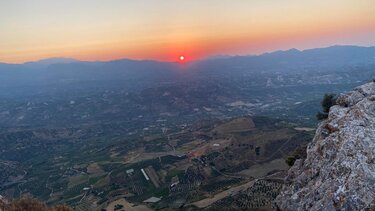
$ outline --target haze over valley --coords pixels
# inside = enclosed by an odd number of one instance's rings
[[[371,75],[375,75],[375,48],[351,46],[334,46],[320,49],[279,51],[256,56],[240,56],[216,58],[188,63],[169,63],[152,61],[119,60],[107,62],[86,62],[69,59],[51,59],[21,64],[1,64],[1,97],[0,116],[2,152],[0,156],[2,169],[1,194],[11,197],[18,197],[22,194],[29,193],[49,203],[65,203],[82,210],[107,206],[106,201],[112,201],[122,195],[127,196],[127,200],[137,204],[151,197],[161,199],[153,208],[189,206],[214,209],[216,200],[210,202],[198,201],[210,195],[218,194],[231,186],[235,187],[276,172],[271,178],[282,179],[281,175],[288,167],[284,159],[310,140],[317,121],[314,116],[320,109],[320,101],[325,92],[340,93],[366,82]],[[254,202],[250,207],[269,207],[281,184],[260,181],[260,185],[275,188],[275,193],[263,196],[262,203]],[[141,170],[145,168],[152,180],[144,180]],[[180,181],[174,189],[170,187],[173,182]],[[248,156],[239,156],[244,153]]]
[[[189,211],[252,210],[256,211],[375,210],[375,204],[375,133],[375,5],[373,0],[352,1],[348,0],[280,1],[180,0],[101,1],[97,0],[33,0],[27,1],[14,0],[0,2],[0,211],[115,211],[184,210]]]

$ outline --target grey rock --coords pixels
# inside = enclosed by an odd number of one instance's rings
[[[307,148],[307,158],[303,161],[298,159],[289,171],[280,195],[276,198],[275,203],[280,210],[340,210],[344,211],[355,210],[375,210],[375,100],[375,83],[372,82],[356,88],[352,91],[345,94],[340,95],[337,100],[338,105],[331,107],[329,114],[328,119],[320,123],[317,130],[314,138]]]

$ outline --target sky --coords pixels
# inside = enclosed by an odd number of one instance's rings
[[[123,58],[138,59],[149,59],[165,61],[176,61],[183,55],[186,60],[200,59],[216,55],[246,55],[293,48],[303,49],[337,45],[352,45],[375,46],[375,0],[206,0],[26,0],[0,0],[0,62],[19,63],[53,57],[68,57],[83,60],[111,60]]]

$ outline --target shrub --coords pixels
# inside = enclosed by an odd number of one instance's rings
[[[336,105],[336,98],[334,94],[325,94],[322,101],[321,100],[321,105],[323,109],[323,112],[328,113],[330,108],[334,105]]]
[[[32,211],[48,211],[48,207],[43,203],[39,201],[36,199],[29,197],[25,197],[16,200],[11,203],[10,206],[9,210],[14,211],[21,211],[25,210]]]
[[[298,147],[291,153],[286,157],[285,162],[286,162],[288,166],[293,166],[296,160],[299,159],[305,159],[307,155],[306,151],[307,147],[307,144],[304,144]]]
[[[286,161],[287,165],[289,166],[293,166],[295,161],[296,161],[296,157],[292,156],[288,156],[285,161]]]
[[[316,116],[318,120],[322,120],[328,118],[328,114],[331,107],[335,105],[336,105],[336,95],[334,94],[325,94],[321,102],[321,107],[322,105],[323,112],[318,112]]]
[[[50,208],[44,203],[34,198],[27,196],[13,201],[7,205],[5,210],[10,211],[70,211],[72,210],[68,207],[64,205],[58,205],[52,208]],[[4,207],[5,208],[5,204]]]
[[[327,119],[328,118],[328,114],[319,112],[316,114],[316,118],[319,120]]]
[[[53,207],[51,211],[70,211],[72,210],[68,207],[64,205],[58,205],[54,207]]]

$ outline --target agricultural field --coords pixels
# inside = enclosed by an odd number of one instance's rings
[[[279,120],[274,120],[263,117],[247,117],[243,117],[195,123],[182,129],[163,132],[147,138],[134,136],[134,140],[122,139],[117,136],[104,136],[99,132],[87,127],[85,131],[91,131],[91,135],[87,134],[82,139],[82,132],[74,128],[62,131],[57,129],[45,130],[46,134],[19,130],[5,135],[21,137],[14,140],[19,143],[18,148],[9,148],[6,153],[16,153],[28,152],[29,158],[20,157],[19,162],[2,162],[1,165],[6,166],[9,181],[3,181],[0,191],[1,195],[15,197],[27,193],[37,196],[50,204],[65,203],[79,210],[111,210],[122,207],[126,210],[141,210],[189,207],[196,209],[214,209],[224,200],[232,200],[233,197],[243,197],[244,192],[258,191],[263,188],[268,191],[270,187],[261,179],[286,171],[288,167],[284,159],[298,147],[308,142],[312,135],[312,131],[294,129],[294,124]],[[272,191],[249,204],[238,206],[237,198],[232,202],[239,207],[257,207],[268,206],[270,198],[274,195]],[[22,140],[26,137],[30,139],[31,144],[25,144]],[[272,184],[272,190],[277,192],[278,183]],[[114,130],[111,134],[119,132],[116,127],[105,130]]]

